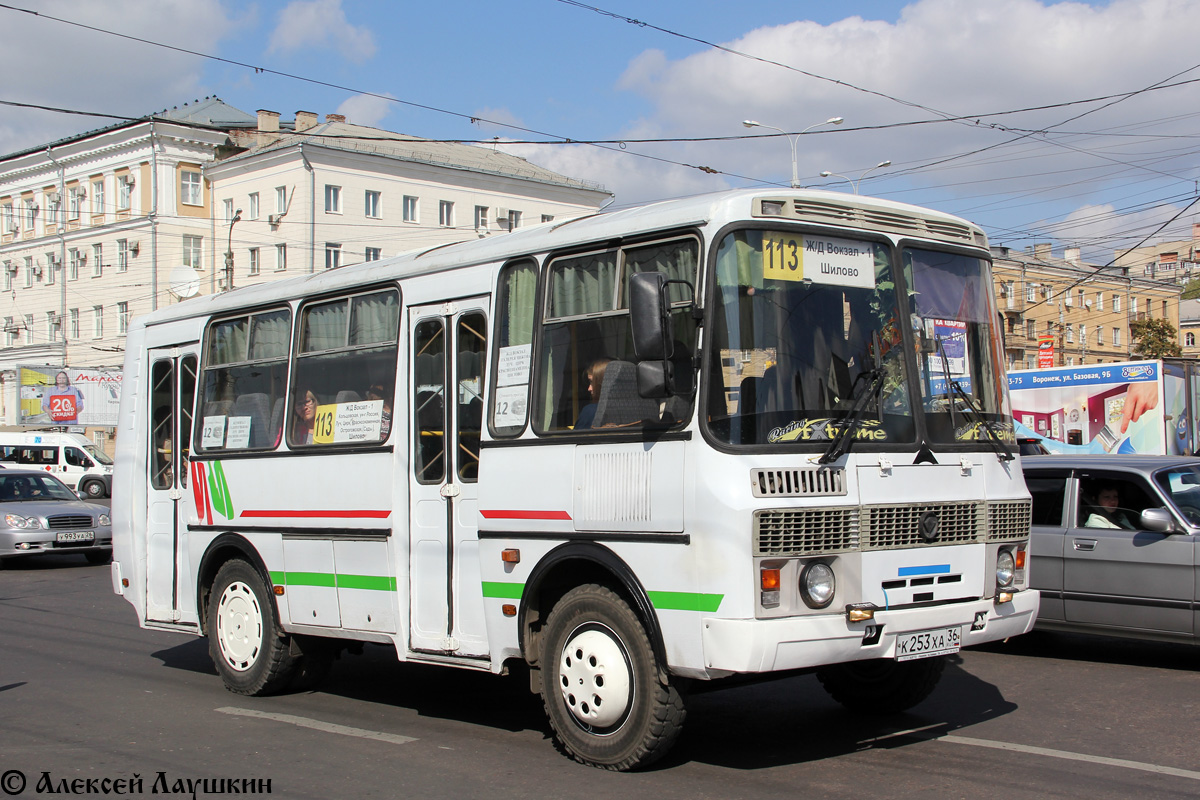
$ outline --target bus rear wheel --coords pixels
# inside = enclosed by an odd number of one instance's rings
[[[226,687],[234,693],[256,696],[277,692],[287,687],[298,665],[297,660],[290,652],[289,641],[276,620],[273,604],[265,583],[257,570],[245,561],[231,560],[223,565],[217,573],[210,596],[207,625],[210,655]]]
[[[552,607],[542,637],[543,702],[559,748],[579,762],[600,768],[623,771],[643,767],[663,757],[679,736],[686,713],[683,700],[674,682],[660,680],[666,666],[659,663],[641,620],[616,593],[600,585],[583,585],[568,592]]]
[[[873,715],[895,714],[909,709],[926,699],[933,691],[940,679],[946,663],[945,655],[901,662],[890,659],[859,661],[823,667],[817,670],[817,678],[833,699],[852,711]]]
[[[89,481],[84,485],[83,490],[87,497],[93,499],[101,499],[104,495],[104,484],[99,481]]]

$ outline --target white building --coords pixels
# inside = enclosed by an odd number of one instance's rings
[[[205,175],[212,181],[217,232],[224,233],[222,253],[232,252],[233,287],[270,280],[281,274],[307,273],[502,232],[525,225],[565,219],[593,213],[612,197],[600,185],[563,176],[494,148],[430,141],[346,122],[342,116],[330,114],[322,124],[314,113],[298,111],[292,124],[281,129],[278,113],[259,110],[257,140],[249,150],[211,165]],[[224,257],[208,290],[225,289]]]

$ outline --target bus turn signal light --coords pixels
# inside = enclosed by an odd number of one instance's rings
[[[776,568],[764,568],[760,570],[762,591],[779,591],[781,583],[780,574],[780,569]]]
[[[1015,553],[1016,570],[1022,570],[1025,568],[1026,556],[1026,551],[1022,548],[1018,548]]]
[[[502,551],[501,556],[502,563],[508,563],[515,564],[520,563],[520,553],[519,549],[511,548]]]

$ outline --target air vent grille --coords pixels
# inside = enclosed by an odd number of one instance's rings
[[[1008,541],[1029,538],[1031,521],[1031,500],[1017,500],[1015,501],[1000,501],[989,504],[988,510],[989,516],[987,537],[989,541]]]
[[[846,494],[845,470],[841,468],[825,467],[781,469],[755,469],[751,470],[752,490],[755,497],[785,497],[840,496]]]
[[[763,510],[755,513],[754,524],[755,541],[754,546],[755,555],[764,557],[824,554],[857,550],[859,546],[858,511],[852,507],[837,508],[778,510]]]
[[[922,504],[892,506],[870,506],[864,508],[862,538],[863,550],[893,549],[923,546],[961,544],[985,540],[986,507],[981,501],[968,503]],[[922,534],[921,519],[929,512],[936,514],[938,519],[935,538],[928,539]]]

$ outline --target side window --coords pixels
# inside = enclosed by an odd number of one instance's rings
[[[18,463],[38,466],[54,465],[58,464],[58,447],[27,447],[21,449],[18,454]]]
[[[497,364],[492,395],[491,427],[494,434],[499,437],[519,435],[525,428],[528,414],[529,385],[536,306],[537,270],[533,262],[521,262],[505,267],[499,278],[496,313]]]
[[[1129,476],[1097,474],[1081,477],[1079,484],[1079,505],[1077,523],[1078,527],[1103,528],[1119,528],[1129,530],[1137,530],[1141,528],[1140,516],[1142,511],[1150,507],[1159,507],[1160,503],[1152,498],[1138,480]]]
[[[414,436],[414,473],[418,483],[429,484],[442,482],[446,470],[445,445],[445,358],[446,348],[443,322],[440,318],[419,321],[414,331],[413,344]]]
[[[198,381],[198,361],[195,355],[187,355],[180,361],[180,394],[178,412],[180,416],[179,433],[179,457],[178,462],[179,482],[185,489],[188,485],[191,446],[196,389]]]
[[[670,296],[674,311],[675,373],[681,378],[677,396],[668,401],[668,417],[660,417],[660,402],[638,395],[627,301],[629,275],[639,272],[660,272],[671,280],[682,280],[695,285],[699,253],[699,242],[689,237],[646,245],[594,252],[555,259],[549,263],[545,319],[539,363],[539,381],[534,395],[535,429],[541,432],[580,432],[635,427],[646,423],[677,422],[690,416],[692,363],[695,341],[695,323],[685,309],[692,298],[686,286],[671,285]]]
[[[291,312],[287,309],[278,309],[213,322],[208,328],[204,345],[203,386],[198,430],[200,434],[199,449],[203,452],[231,449],[270,449],[278,445],[284,412],[287,362],[291,330]]]
[[[172,457],[172,437],[174,399],[173,395],[174,373],[172,361],[161,360],[154,363],[151,370],[150,399],[151,416],[150,445],[152,451],[150,457],[150,479],[152,487],[156,489],[169,489],[173,484]]]
[[[457,405],[457,424],[458,446],[456,450],[458,476],[461,481],[474,482],[478,480],[479,454],[483,415],[483,403],[484,369],[487,355],[486,342],[486,318],[482,312],[471,312],[461,316],[456,323]]]
[[[1064,505],[1067,482],[1067,476],[1041,476],[1026,475],[1025,481],[1032,497],[1032,505],[1031,524],[1045,526],[1062,526]]]
[[[69,466],[88,469],[92,467],[93,463],[89,457],[80,449],[73,447],[65,447],[63,450],[63,458],[65,463]]]
[[[399,296],[395,290],[384,290],[310,304],[301,309],[296,362],[291,389],[292,404],[288,440],[291,446],[315,445],[378,444],[390,435],[392,406],[398,350]]]

